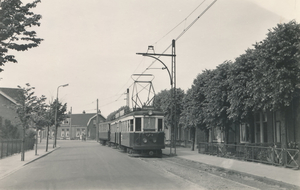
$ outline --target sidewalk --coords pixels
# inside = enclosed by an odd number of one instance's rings
[[[193,151],[192,152],[190,148],[176,147],[176,153],[177,157],[209,165],[227,170],[231,170],[245,175],[246,174],[251,176],[255,176],[256,178],[260,178],[278,181],[288,184],[298,186],[300,190],[300,170],[293,170],[293,169],[274,166],[252,162],[242,161],[214,156],[211,155],[199,154],[197,150]],[[168,155],[170,154],[170,147],[166,147],[163,151],[163,154]]]
[[[40,158],[49,154],[53,151],[61,147],[57,146],[56,148],[53,148],[53,140],[49,140],[48,145],[48,152],[46,152],[46,141],[44,138],[41,143],[38,143],[37,150],[37,155],[35,155],[35,148],[34,150],[30,150],[25,152],[25,161],[21,161],[21,153],[17,154],[7,157],[0,159],[0,180],[5,177],[11,174],[20,169],[26,165]]]

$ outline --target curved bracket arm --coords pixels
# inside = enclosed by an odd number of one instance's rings
[[[159,59],[158,58],[151,55],[142,54],[144,55],[142,56],[147,56],[155,59],[162,63],[167,70],[170,78],[170,82],[172,86],[173,82],[171,74],[167,66]]]

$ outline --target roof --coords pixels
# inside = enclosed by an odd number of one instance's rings
[[[19,100],[21,95],[22,95],[22,89],[16,88],[0,88],[0,95],[4,96],[6,98],[15,104],[17,104]]]
[[[96,113],[84,113],[86,114],[80,113],[82,114],[72,114],[70,115],[72,124],[72,126],[88,126],[89,122],[95,117],[96,117]],[[105,118],[100,114],[98,115],[103,118]]]
[[[95,113],[94,116],[91,117],[88,122],[87,125],[89,125],[91,121],[95,118],[96,118],[97,115]],[[103,118],[101,119],[105,121],[106,120],[99,112],[98,115],[98,116]]]

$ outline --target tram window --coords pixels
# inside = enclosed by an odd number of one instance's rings
[[[141,131],[141,118],[135,118],[135,131]]]
[[[158,119],[158,131],[162,131],[162,127],[163,123],[162,122],[163,120],[162,119]]]
[[[130,122],[130,131],[133,131],[133,119],[131,119]]]
[[[155,131],[155,123],[156,119],[153,117],[145,117],[144,120],[143,130],[146,131]]]

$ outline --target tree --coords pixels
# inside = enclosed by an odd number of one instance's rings
[[[44,101],[44,98],[38,98],[38,97],[34,95],[34,87],[31,87],[29,83],[27,83],[25,87],[18,86],[18,87],[22,93],[19,94],[17,102],[16,109],[17,114],[22,126],[22,137],[21,156],[21,161],[25,161],[25,149],[24,151],[25,135],[26,129],[28,129],[33,116],[40,104],[40,103]]]
[[[271,30],[270,29],[266,39],[260,42],[255,44],[256,55],[258,56],[258,62],[254,72],[253,72],[255,81],[251,92],[255,102],[254,110],[269,110],[274,111],[291,105],[291,103],[294,98],[299,96],[299,91],[300,79],[299,75],[300,71],[300,24],[298,24],[294,21],[288,22],[290,23],[279,24]]]
[[[37,153],[38,131],[44,128],[44,126],[46,126],[48,122],[46,116],[46,110],[47,106],[45,103],[46,97],[44,96],[39,97],[41,98],[37,98],[37,103],[35,107],[34,108],[32,115],[31,114],[32,128],[36,129],[35,130],[36,135],[35,133],[36,138],[35,143],[36,144],[35,149],[35,155],[37,155]]]
[[[130,112],[130,108],[127,106],[123,106],[118,109],[119,110],[114,111],[107,116],[107,121],[111,121],[115,119],[116,119],[115,116],[116,114],[123,110],[124,110],[124,114],[126,114]]]
[[[206,90],[208,90],[208,84],[211,79],[212,74],[211,76],[212,71],[210,70],[205,70],[200,74],[198,74],[197,78],[193,81],[193,85],[192,86],[187,92],[183,100],[183,109],[180,122],[184,124],[185,126],[190,127],[199,128],[200,130],[205,132],[207,140],[208,138],[208,126],[206,120],[208,116],[208,113],[206,108],[207,104],[206,94]]]
[[[5,65],[5,63],[10,62],[17,62],[14,55],[10,55],[8,52],[9,49],[19,51],[24,51],[36,47],[40,44],[43,39],[36,37],[36,32],[28,30],[30,28],[34,26],[41,26],[39,21],[42,17],[41,15],[32,13],[29,9],[35,8],[37,4],[41,0],[35,0],[34,2],[23,5],[22,0],[4,0],[0,2],[0,67]],[[2,71],[4,70],[0,68],[0,73]]]
[[[216,127],[220,129],[224,134],[225,139],[224,140],[226,144],[227,140],[227,135],[233,121],[229,119],[227,111],[230,106],[230,103],[228,98],[228,94],[231,89],[231,87],[228,82],[229,75],[229,71],[232,64],[229,60],[229,62],[225,62],[219,65],[215,70],[211,72],[211,77],[207,84],[207,88],[205,91],[205,95],[207,102],[205,110],[206,109],[208,113],[205,117],[205,123],[207,123],[209,127]]]
[[[254,82],[254,76],[253,72],[255,71],[258,60],[255,49],[248,49],[244,54],[239,56],[231,66],[228,80],[231,89],[228,93],[228,97],[230,104],[230,106],[227,111],[229,119],[232,119],[234,123],[241,123],[249,121],[252,115],[254,106],[255,104],[253,96],[250,90],[256,86]]]
[[[173,100],[171,92],[174,89],[168,90],[163,90],[156,95],[154,99],[154,107],[162,110],[165,114],[165,122],[166,126],[172,126],[172,124],[176,125],[173,122],[173,121],[177,123],[178,124],[179,122],[181,113],[183,109],[183,102],[184,92],[182,89],[178,88],[177,87],[176,92],[175,103],[174,100]],[[176,107],[176,121],[173,120],[172,111],[172,109],[175,110],[175,105]]]

